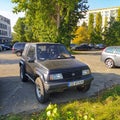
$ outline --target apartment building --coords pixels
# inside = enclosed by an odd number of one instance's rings
[[[92,14],[90,13],[94,14],[94,17],[96,16],[96,14],[100,12],[102,17],[102,26],[104,26],[105,21],[104,23],[106,16],[109,23],[111,17],[112,17],[116,18],[117,16],[117,12],[120,7],[119,5],[118,7],[104,8],[92,10],[89,10],[86,14],[85,18],[80,20],[78,23],[78,26],[82,25],[83,22],[86,22],[88,25],[89,18],[89,14]],[[94,19],[95,19],[95,18],[94,18]]]
[[[1,15],[0,16],[0,43],[10,42],[11,40],[11,28],[10,19],[7,18]]]

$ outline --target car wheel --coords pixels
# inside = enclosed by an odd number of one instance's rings
[[[41,79],[38,77],[35,81],[36,87],[35,88],[36,96],[38,100],[40,103],[44,103],[48,100],[49,94],[48,95],[45,91],[44,85]]]
[[[77,90],[81,92],[86,92],[90,89],[91,83],[90,83],[88,84],[87,84],[83,86],[77,86]]]
[[[25,74],[25,69],[22,64],[20,67],[20,77],[22,82],[27,82],[28,79],[27,78]]]
[[[111,59],[107,59],[105,62],[106,66],[109,68],[113,68],[114,66],[114,61]]]
[[[23,54],[21,52],[17,52],[16,54],[17,56],[21,56]]]

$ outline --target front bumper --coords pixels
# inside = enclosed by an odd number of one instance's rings
[[[47,93],[57,92],[62,91],[65,89],[67,89],[71,87],[82,86],[87,85],[85,84],[90,84],[93,79],[94,79],[92,75],[90,75],[85,77],[78,79],[80,80],[68,81],[63,81],[65,82],[61,81],[63,82],[59,81],[51,82],[46,82],[45,85],[45,89]]]

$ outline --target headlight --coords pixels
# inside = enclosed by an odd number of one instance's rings
[[[63,79],[63,77],[62,73],[57,73],[59,74],[51,74],[50,76],[50,80],[56,80]]]
[[[82,75],[86,75],[90,74],[90,70],[88,69],[84,70],[82,70]]]

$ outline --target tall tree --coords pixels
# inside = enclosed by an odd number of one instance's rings
[[[102,34],[103,38],[104,42],[103,40],[104,44],[106,44],[105,35],[107,34],[108,26],[108,17],[106,16],[104,20],[104,25]]]
[[[94,43],[93,32],[94,34],[94,14],[90,13],[89,16],[88,28],[89,40],[92,42],[90,43]]]
[[[109,17],[105,16],[104,24],[104,28],[108,27],[108,18]]]
[[[117,12],[117,15],[116,20],[119,21],[120,21],[120,7]]]
[[[111,17],[110,21],[108,25],[109,26],[106,32],[105,36],[106,44],[109,45],[120,45],[120,21],[116,21],[115,18]]]
[[[18,19],[15,26],[13,27],[15,28],[13,28],[16,33],[16,37],[17,41],[24,42],[22,41],[26,41],[25,33],[25,29],[24,18],[18,18]]]
[[[30,28],[33,33],[33,37],[34,41],[42,41],[59,42],[69,44],[72,37],[72,34],[76,27],[78,20],[84,16],[84,11],[85,13],[87,9],[86,4],[86,0],[46,0],[38,0],[34,1],[22,0],[12,0],[12,2],[17,4],[18,5],[14,8],[14,12],[16,12],[16,13],[21,11],[25,12],[26,18],[26,24],[29,25],[31,24]]]
[[[89,16],[88,29],[88,30],[90,34],[94,29],[94,14],[90,13]]]
[[[96,40],[95,42],[98,43],[104,42],[102,40],[102,17],[100,12],[96,14],[96,18],[95,29],[95,34],[94,35],[96,36],[94,36]]]

